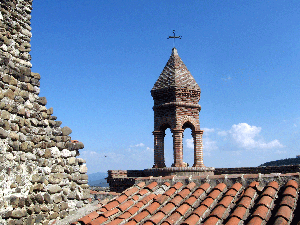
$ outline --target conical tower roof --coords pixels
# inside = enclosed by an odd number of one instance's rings
[[[167,63],[155,84],[154,85],[152,89],[152,91],[158,90],[161,89],[173,87],[176,88],[185,88],[200,91],[200,88],[191,74],[179,56],[176,48],[172,48],[172,53]]]

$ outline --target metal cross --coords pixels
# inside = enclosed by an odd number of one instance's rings
[[[181,39],[183,37],[181,36],[175,36],[175,31],[174,29],[173,32],[174,35],[173,36],[169,36],[167,39],[173,38],[173,47],[175,47],[175,39],[177,38]]]

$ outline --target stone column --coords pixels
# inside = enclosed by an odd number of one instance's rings
[[[164,154],[164,142],[165,132],[163,131],[153,131],[154,139],[154,164],[153,168],[161,168],[166,167],[165,163]]]
[[[183,129],[174,129],[170,131],[173,133],[173,144],[174,164],[171,166],[176,167],[184,167],[183,160],[183,150],[182,145]]]
[[[203,162],[203,141],[202,143],[203,130],[199,130],[197,131],[193,131],[192,134],[194,142],[194,163],[193,167],[205,167],[205,166]]]

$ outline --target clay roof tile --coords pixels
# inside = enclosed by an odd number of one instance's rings
[[[177,194],[179,195],[183,198],[184,198],[190,194],[190,190],[186,188],[184,189]]]
[[[134,204],[134,201],[130,200],[127,201],[118,206],[119,209],[123,212],[124,211]]]
[[[125,192],[124,190],[124,193],[126,196],[130,196],[135,193],[139,191],[139,189],[135,186],[131,188],[126,190]]]
[[[142,196],[149,192],[150,191],[146,189],[142,189],[137,193]]]
[[[246,208],[246,209],[250,207],[252,199],[247,196],[244,196],[238,204],[238,206],[242,206]]]
[[[124,219],[118,218],[106,224],[109,225],[116,225],[120,224],[123,220]]]
[[[99,215],[96,211],[94,211],[90,213],[86,216],[89,216],[92,220],[100,216]]]
[[[199,187],[205,191],[207,191],[209,189],[210,185],[209,183],[205,183],[203,184]]]
[[[246,213],[247,209],[244,207],[237,207],[233,212],[232,214],[231,212],[231,217],[234,217],[232,216],[239,218],[240,220],[244,220],[243,219]]]
[[[174,197],[170,202],[174,204],[175,206],[179,206],[180,204],[183,199],[181,196],[178,195]]]
[[[289,186],[284,190],[283,195],[289,195],[293,197],[294,198],[296,198],[297,194],[297,190],[294,188]]]
[[[96,220],[91,221],[89,225],[98,225],[103,223],[108,220],[106,219],[108,218],[103,217],[105,216],[101,216],[95,219]]]
[[[277,217],[281,217],[288,221],[289,221],[290,217],[291,217],[292,211],[288,206],[283,205],[283,206],[280,207],[275,216]]]
[[[183,223],[183,225],[196,225],[198,222],[200,218],[197,214],[193,214],[187,218]]]
[[[176,212],[180,213],[182,216],[190,209],[190,206],[187,204],[182,204],[178,209],[177,207]]]
[[[270,208],[272,203],[274,200],[275,199],[273,199],[269,196],[261,196],[263,197],[259,200],[258,205],[264,205],[269,208]]]
[[[145,186],[145,182],[141,182],[136,185],[139,186],[141,188]]]
[[[119,216],[118,217],[118,218],[123,219],[127,219],[131,217],[133,215],[128,212],[126,212],[124,213]]]
[[[199,216],[200,217],[205,213],[208,208],[205,204],[203,205],[201,204],[200,206],[193,211],[193,213]]]
[[[277,190],[279,189],[279,185],[278,182],[274,181],[272,181],[266,186],[272,187]]]
[[[263,195],[267,195],[271,197],[272,198],[274,198],[277,192],[277,190],[272,187],[267,187],[266,190],[261,194]]]
[[[259,186],[259,182],[255,181],[254,181],[248,186],[254,188]]]
[[[239,225],[239,224],[241,220],[242,219],[240,219],[236,217],[231,217],[227,222],[225,225]]]
[[[171,184],[168,182],[166,182],[163,184],[169,187]]]
[[[290,186],[296,188],[294,189],[298,189],[298,183],[294,180],[292,179],[288,181],[285,186],[287,187]]]
[[[145,205],[142,203],[144,202],[142,202],[141,201],[137,203],[133,206],[139,208],[140,208]]]
[[[108,211],[102,214],[101,217],[102,215],[106,218],[107,218],[121,211],[118,210],[120,209],[115,208],[113,209]]]
[[[141,202],[145,205],[146,204],[150,201],[155,197],[156,197],[156,195],[152,193],[146,196],[142,199],[139,201]]]
[[[160,224],[163,225],[171,225],[171,224],[165,221],[164,221]]]
[[[137,211],[138,213],[139,207],[135,206],[132,207],[126,211],[128,212],[132,215],[134,215]]]
[[[176,191],[177,190],[173,187],[169,189],[163,194],[169,196],[173,195]]]
[[[127,198],[128,197],[124,194],[123,194],[117,198],[116,201],[118,201],[120,203],[124,202]]]
[[[213,216],[214,216],[220,219],[222,218],[226,210],[226,208],[224,206],[220,205],[215,208],[214,209],[210,215]]]
[[[98,210],[96,211],[102,213],[108,211],[106,208],[103,207]]]
[[[173,214],[166,219],[167,222],[172,225],[179,221],[181,217],[181,216],[178,212],[174,212]]]
[[[283,197],[281,203],[280,201],[280,205],[285,205],[291,208],[292,209],[294,207],[295,203],[295,198],[294,198],[289,195],[287,195]]]
[[[180,182],[178,182],[174,185],[173,186],[174,188],[178,190],[178,189],[182,187],[184,185]]]
[[[269,214],[269,208],[263,205],[259,205],[261,206],[258,206],[256,210],[253,212],[252,216],[257,216],[264,220],[267,220],[267,218]]]
[[[147,207],[146,208],[147,211],[151,214],[153,214],[160,206],[161,205],[157,202],[153,202],[152,204]]]
[[[150,214],[149,213],[147,210],[146,210],[142,211],[142,212],[137,214],[137,215],[132,218],[134,220],[138,223]]]
[[[147,221],[143,224],[146,225],[151,225],[156,224],[151,221]]]
[[[223,205],[226,209],[228,207],[233,200],[233,197],[231,196],[226,196],[223,198],[222,199],[218,204],[219,205]]]
[[[139,197],[138,195],[134,195],[132,198],[132,200],[136,201],[140,198]]]
[[[206,192],[202,189],[200,188],[197,189],[197,190],[192,193],[192,195],[196,197],[197,198],[198,198],[204,193]]]
[[[221,192],[227,187],[226,184],[222,183],[220,183],[213,188],[216,189],[217,189]]]
[[[124,224],[125,225],[136,225],[138,223],[133,220],[130,220],[130,221]]]
[[[164,207],[159,210],[161,211],[165,214],[167,214],[172,211],[175,207],[176,206],[172,203],[167,203]]]
[[[210,207],[214,201],[214,199],[210,198],[206,198],[201,204],[202,205],[206,205],[204,206]]]
[[[233,189],[237,191],[237,192],[243,187],[242,184],[238,183],[236,183],[232,185],[230,189]]]
[[[114,208],[119,205],[119,202],[115,200],[114,200],[103,206],[105,209],[110,210]]]
[[[165,195],[162,195],[158,198],[154,200],[158,202],[158,203],[162,204],[168,200],[169,196]]]
[[[80,222],[84,224],[87,224],[91,222],[92,220],[89,216],[85,216],[83,217],[77,221]]]
[[[218,189],[214,189],[211,193],[210,192],[208,196],[212,198],[212,199],[216,199],[220,194],[222,192]]]
[[[238,192],[234,189],[229,189],[225,194],[225,196],[230,196],[234,197],[237,193]]]
[[[246,224],[249,225],[262,225],[264,221],[262,221],[264,220],[259,217],[254,217]]]
[[[184,202],[187,204],[191,206],[196,202],[197,198],[193,196],[191,196]]]
[[[218,223],[219,219],[217,217],[211,216],[213,217],[209,217],[203,224],[204,225],[216,225]]]
[[[163,195],[161,194],[157,194],[154,199],[155,202],[157,199],[158,199]]]
[[[189,190],[190,190],[194,189],[196,185],[196,183],[192,182],[190,183],[186,186]]]
[[[153,222],[154,224],[158,224],[165,216],[165,214],[161,212],[158,212],[150,218],[149,221]]]
[[[247,188],[243,194],[243,196],[246,196],[252,199],[255,195],[256,191],[252,188]]]
[[[150,190],[152,190],[157,186],[157,182],[153,182],[149,184],[149,186],[148,184],[146,188]]]
[[[288,225],[289,224],[288,221],[281,217],[280,217],[276,218],[276,219],[273,225]]]

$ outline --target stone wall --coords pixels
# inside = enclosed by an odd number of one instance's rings
[[[81,207],[88,203],[89,191],[87,171],[84,159],[76,158],[84,145],[80,142],[72,142],[69,135],[72,131],[67,127],[60,128],[61,123],[53,114],[53,108],[46,108],[47,101],[45,97],[39,97],[40,74],[31,72],[30,40],[31,36],[30,24],[32,5],[32,0],[1,0],[0,5],[0,127],[0,224],[49,224],[77,211]]]

